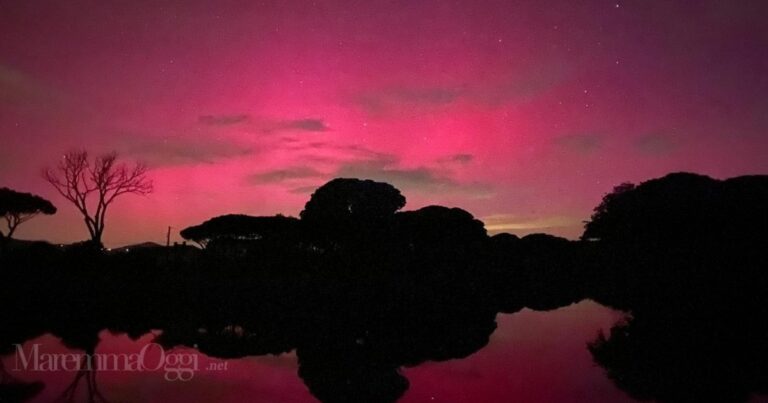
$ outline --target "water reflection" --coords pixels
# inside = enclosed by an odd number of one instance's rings
[[[332,181],[315,192],[300,218],[222,216],[182,232],[207,247],[203,250],[188,247],[148,248],[109,254],[86,244],[64,249],[41,243],[5,245],[2,276],[0,353],[14,354],[13,346],[50,334],[60,339],[62,347],[82,351],[88,364],[103,342],[123,336],[157,344],[167,351],[195,351],[237,366],[256,356],[293,354],[299,377],[312,396],[324,402],[392,402],[404,397],[412,383],[426,372],[425,385],[436,385],[433,391],[412,391],[430,399],[461,384],[448,399],[461,401],[475,370],[453,372],[448,385],[428,380],[443,368],[462,368],[455,360],[478,356],[494,337],[518,340],[491,344],[495,369],[481,376],[488,401],[508,401],[513,394],[527,401],[619,401],[630,397],[670,402],[715,400],[741,402],[768,390],[768,326],[765,321],[768,251],[768,180],[762,176],[721,181],[690,174],[676,174],[634,186],[622,186],[606,196],[587,225],[583,240],[576,242],[541,234],[519,238],[506,234],[488,237],[482,223],[461,209],[432,206],[413,211],[397,212],[405,203],[398,191],[387,184],[346,179]],[[113,394],[103,387],[105,372],[92,368],[74,373],[53,398],[72,401],[79,392],[95,403]],[[499,313],[523,318],[533,310],[555,310],[589,298],[631,315],[608,331],[619,318],[595,320],[609,310],[590,303],[535,316],[497,332]],[[170,389],[182,394],[180,382],[131,374],[149,385],[166,385],[136,398],[144,386],[133,385],[130,401],[148,401]],[[40,393],[39,386],[6,376],[3,381],[4,400],[25,398],[18,393]],[[504,357],[517,347],[523,352],[521,362],[532,368],[557,353],[547,370],[527,371],[519,367],[507,374]],[[232,383],[232,371],[208,371],[205,397]],[[590,358],[604,369],[608,378],[594,378],[600,369],[585,370]],[[113,374],[117,391],[129,377],[122,372]],[[249,401],[261,381],[248,381]],[[545,340],[562,332],[567,336],[550,344]],[[620,398],[608,380],[627,394]],[[520,379],[535,386],[521,389]],[[583,391],[584,381],[595,390]]]
[[[768,393],[768,322],[764,319],[768,310],[768,253],[768,246],[768,176],[743,177],[720,181],[692,174],[675,174],[635,186],[623,186],[605,199],[587,225],[584,238],[597,238],[596,278],[591,293],[600,303],[632,312],[632,318],[626,323],[620,324],[589,346],[597,363],[606,368],[607,374],[619,387],[638,399],[672,402],[716,401],[721,402],[744,402],[752,395]]]
[[[581,303],[549,312],[524,310],[516,314],[499,316],[497,329],[486,348],[465,359],[426,364],[403,370],[403,375],[410,380],[411,386],[401,400],[405,402],[435,401],[465,403],[478,401],[497,402],[516,400],[530,402],[631,401],[605,378],[600,368],[594,366],[584,345],[595,336],[597,329],[607,329],[624,315],[590,302]],[[128,372],[101,371],[98,375],[99,384],[106,398],[113,402],[185,402],[189,401],[210,402],[316,402],[296,375],[298,361],[293,353],[277,356],[261,356],[230,360],[221,360],[200,355],[200,370],[192,381],[184,383],[164,381],[162,371]],[[25,381],[43,381],[47,388],[31,402],[49,402],[58,397],[75,373],[46,373],[23,371],[13,375]],[[155,339],[151,333],[134,341],[125,335],[114,335],[105,331],[100,334],[101,342],[96,350],[96,354],[135,353]],[[55,337],[47,335],[25,343],[26,350],[34,343],[41,343],[41,352],[52,353],[79,352],[64,347]],[[203,369],[224,362],[228,369],[219,371]],[[14,368],[13,355],[4,359],[8,368]],[[78,391],[82,402],[87,389],[83,388]],[[185,352],[196,351],[192,349],[181,349]]]

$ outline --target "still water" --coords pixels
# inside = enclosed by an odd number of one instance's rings
[[[606,331],[625,315],[588,301],[544,313],[525,309],[514,314],[498,314],[498,327],[486,347],[464,359],[428,363],[402,371],[410,381],[410,387],[400,401],[405,403],[428,402],[468,403],[473,402],[633,402],[606,377],[603,369],[594,364],[586,346],[601,330]],[[189,349],[175,349],[174,353],[195,354],[199,369],[190,381],[166,381],[163,371],[99,371],[97,375],[98,388],[109,402],[270,402],[298,403],[316,401],[296,374],[297,366],[295,355],[262,356],[226,361],[210,358]],[[76,372],[19,370],[19,359],[16,354],[3,357],[4,368],[15,378],[22,381],[43,381],[46,387],[31,402],[48,402],[56,400],[75,378]],[[134,341],[123,335],[114,335],[105,331],[100,335],[102,340],[95,352],[99,355],[139,353],[154,337],[151,333]],[[24,343],[23,350],[28,352],[36,343],[40,353],[80,353],[65,349],[54,336],[44,336]],[[85,398],[86,385],[83,381],[79,387],[78,398]],[[753,402],[768,402],[767,398],[754,398]]]

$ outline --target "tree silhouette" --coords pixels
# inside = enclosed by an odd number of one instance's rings
[[[198,225],[185,228],[179,233],[183,238],[194,242],[204,248],[212,241],[223,240],[257,240],[276,239],[287,241],[295,236],[299,229],[299,219],[279,215],[268,217],[257,217],[239,214],[230,214],[212,218]]]
[[[301,219],[314,224],[331,223],[345,223],[352,219],[369,219],[374,220],[389,217],[405,205],[405,199],[398,189],[389,184],[375,181],[346,178],[338,178],[330,181],[317,189],[306,204],[304,209],[300,214]]]
[[[324,402],[394,402],[409,388],[401,368],[469,356],[485,346],[496,326],[497,313],[514,313],[525,307],[536,310],[555,309],[586,298],[630,313],[629,318],[588,345],[594,360],[615,384],[633,397],[664,402],[745,401],[751,393],[768,393],[768,322],[761,320],[768,305],[768,236],[768,176],[739,177],[721,181],[694,174],[679,173],[633,185],[621,185],[598,206],[580,242],[544,234],[488,236],[482,223],[465,210],[432,205],[413,211],[398,211],[406,200],[389,184],[355,179],[337,179],[318,189],[299,220],[289,217],[220,216],[181,231],[186,238],[208,244],[208,248],[138,248],[118,253],[93,253],[86,245],[61,248],[42,242],[19,242],[0,258],[0,283],[5,287],[0,296],[0,355],[12,352],[8,347],[50,332],[66,345],[92,354],[102,331],[124,332],[134,339],[155,329],[162,331],[155,341],[167,348],[183,344],[212,357],[228,359],[295,351],[299,364],[298,373],[312,394]],[[78,384],[86,384],[91,399],[98,399],[95,372],[79,374],[61,397],[71,399]]]
[[[62,196],[73,204],[82,215],[92,240],[95,244],[100,245],[105,225],[107,209],[116,198],[127,193],[146,195],[152,191],[152,183],[147,177],[147,167],[139,162],[131,167],[117,163],[118,156],[116,152],[111,152],[95,158],[91,161],[86,151],[73,151],[66,154],[55,169],[47,168],[44,173],[45,178]]]
[[[768,245],[768,176],[747,176],[721,180],[689,173],[675,173],[634,186],[625,185],[606,196],[585,229],[584,236],[596,250],[596,266],[601,271],[590,291],[590,297],[602,304],[631,312],[631,319],[612,328],[608,335],[602,335],[589,346],[594,359],[618,386],[635,398],[663,402],[694,402],[698,401],[745,402],[754,393],[768,392],[768,323],[762,319],[768,304],[767,289]]]
[[[528,235],[521,238],[508,234],[498,234],[491,238],[490,266],[493,273],[492,277],[493,283],[488,286],[489,293],[497,292],[500,294],[494,299],[500,304],[497,309],[502,312],[513,313],[525,307],[536,310],[551,310],[577,302],[584,298],[585,284],[588,280],[584,268],[581,263],[583,251],[588,244],[577,242],[546,234],[537,233]]]
[[[306,224],[308,235],[313,241],[313,245],[322,249],[338,247],[346,243],[349,247],[351,242],[364,243],[377,232],[386,230],[386,222],[407,203],[398,189],[387,183],[349,178],[336,178],[316,189],[300,214],[301,221]]]
[[[56,213],[57,209],[51,202],[39,196],[28,193],[23,193],[12,190],[8,188],[0,188],[0,216],[4,216],[8,229],[8,233],[4,236],[10,239],[19,225],[33,218],[39,214],[51,215]],[[0,231],[0,238],[4,237],[2,231]]]
[[[631,208],[628,205],[632,197],[631,191],[635,189],[635,185],[627,182],[614,187],[612,192],[605,195],[599,205],[595,208],[589,221],[585,223],[586,228],[581,238],[583,240],[598,240],[615,231],[626,230],[621,228],[611,228],[614,223],[623,221],[615,217],[620,214],[632,214]]]

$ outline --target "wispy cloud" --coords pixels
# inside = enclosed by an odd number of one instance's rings
[[[554,138],[554,144],[565,151],[587,154],[599,150],[603,144],[603,138],[601,135],[592,133],[579,133],[577,134],[570,134]]]
[[[289,192],[290,193],[302,195],[308,195],[313,193],[320,185],[321,184],[317,184],[315,185],[309,185],[297,187],[290,189]]]
[[[423,166],[411,168],[399,168],[398,159],[393,156],[388,155],[381,158],[349,162],[341,165],[334,175],[338,177],[353,177],[371,179],[390,183],[405,191],[435,194],[461,194],[476,198],[485,198],[493,195],[493,188],[489,185],[476,182],[464,183],[453,179],[448,173],[438,169]]]
[[[313,168],[305,166],[301,166],[297,167],[289,167],[289,168],[273,170],[253,175],[248,178],[249,183],[259,184],[279,183],[296,180],[313,179],[327,177],[327,175]]]
[[[462,102],[489,107],[495,107],[513,102],[524,102],[558,84],[564,80],[565,72],[558,63],[545,64],[526,72],[519,72],[484,82],[468,84],[469,83],[399,84],[357,91],[351,98],[352,103],[371,115],[382,115],[394,113],[409,113],[445,107],[457,102]]]
[[[494,194],[493,188],[488,184],[477,182],[465,182],[454,179],[452,169],[468,163],[473,158],[468,154],[457,154],[449,156],[446,160],[455,162],[453,166],[445,165],[440,159],[430,166],[403,167],[396,155],[378,152],[356,145],[339,145],[322,142],[315,142],[303,145],[312,154],[303,159],[305,164],[259,173],[248,177],[247,181],[252,184],[285,183],[295,193],[307,193],[314,189],[324,181],[337,177],[368,179],[389,183],[408,193],[464,195],[473,198],[487,198]],[[324,167],[321,170],[312,165]]]
[[[357,94],[354,98],[354,102],[363,109],[372,114],[382,114],[403,106],[422,106],[430,107],[447,105],[455,101],[465,94],[466,89],[450,87],[416,87],[394,86],[392,87],[377,89]]]
[[[642,153],[650,155],[665,155],[675,151],[679,145],[677,137],[673,134],[663,133],[650,133],[637,138],[634,143],[635,148]]]
[[[567,75],[562,63],[545,63],[527,71],[520,72],[474,88],[468,96],[470,102],[477,104],[493,107],[514,103],[522,103],[528,101],[563,82]]]
[[[230,126],[250,121],[250,116],[247,114],[231,114],[229,115],[203,115],[198,118],[198,121],[202,124],[212,126]]]
[[[15,108],[36,114],[49,115],[54,112],[64,114],[72,114],[83,115],[82,105],[71,100],[66,94],[31,75],[25,72],[0,63],[0,106]]]
[[[208,126],[224,127],[229,126],[244,126],[248,129],[259,132],[266,133],[291,132],[323,132],[331,130],[323,119],[311,117],[291,119],[279,119],[266,117],[254,116],[244,113],[232,113],[234,114],[204,115],[198,117],[198,122],[203,125]]]
[[[124,139],[117,147],[118,151],[143,161],[150,165],[157,166],[187,165],[191,164],[212,163],[220,160],[248,155],[254,152],[252,148],[224,139],[201,137],[171,136],[120,136]]]
[[[262,131],[267,133],[291,131],[308,132],[324,132],[330,130],[330,129],[322,119],[310,118],[298,119],[280,120],[272,122],[264,122],[263,124]]]
[[[474,155],[463,153],[455,154],[440,159],[439,162],[442,163],[446,163],[467,164],[471,163],[474,159]]]

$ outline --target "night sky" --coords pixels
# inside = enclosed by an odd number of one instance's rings
[[[66,150],[83,147],[95,153],[115,149],[126,159],[149,163],[156,191],[148,196],[125,196],[111,207],[105,238],[107,245],[163,240],[168,225],[177,230],[223,213],[297,215],[315,187],[336,176],[369,178],[393,183],[408,199],[407,210],[431,204],[463,207],[486,222],[489,232],[545,232],[576,238],[600,197],[621,182],[650,179],[672,171],[694,171],[720,178],[768,171],[768,1],[344,1],[213,1],[29,1],[0,2],[0,185],[42,195],[60,207],[57,216],[36,218],[18,229],[17,238],[70,242],[88,238],[78,214],[40,177],[43,166],[54,165]]]

